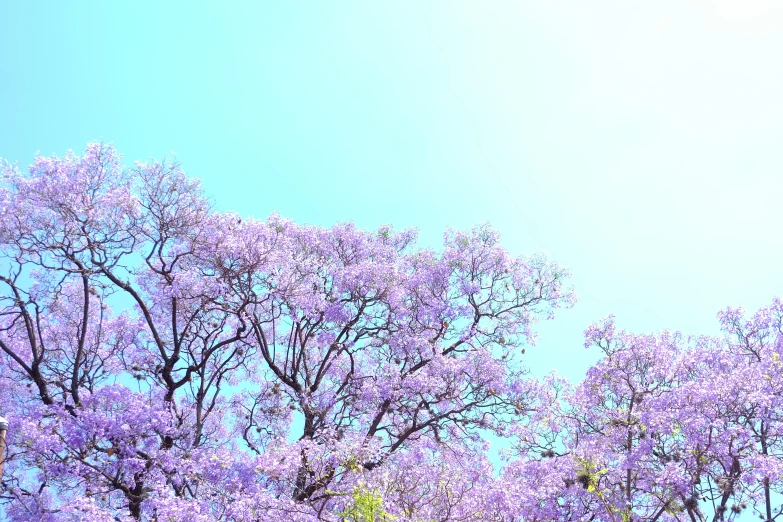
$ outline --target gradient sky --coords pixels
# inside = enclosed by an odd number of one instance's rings
[[[422,245],[438,245],[445,227],[465,228],[487,220],[502,233],[506,247],[515,254],[540,250],[572,269],[580,303],[542,328],[538,347],[528,350],[531,369],[539,375],[554,369],[576,381],[599,353],[583,348],[582,333],[589,323],[614,312],[620,326],[640,333],[669,328],[691,333],[717,333],[716,312],[727,305],[758,309],[783,291],[783,243],[779,238],[783,209],[777,202],[783,189],[783,65],[783,9],[770,1],[693,1],[399,2],[383,4],[375,2],[28,2],[9,0],[0,2],[0,156],[27,167],[37,150],[46,155],[81,149],[91,140],[113,141],[129,162],[175,152],[188,173],[201,179],[218,208],[263,217],[274,211],[300,222],[327,225],[348,219],[370,229],[384,223],[420,228]]]

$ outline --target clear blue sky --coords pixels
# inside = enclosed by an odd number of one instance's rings
[[[130,162],[175,151],[189,174],[201,178],[219,208],[264,217],[274,210],[300,222],[327,225],[349,219],[366,228],[386,223],[419,227],[423,244],[436,245],[444,229],[491,221],[514,254],[542,250],[572,269],[580,303],[541,329],[540,345],[528,351],[531,368],[540,375],[554,368],[575,380],[599,354],[582,348],[582,331],[593,320],[615,312],[620,326],[640,332],[669,328],[695,333],[717,332],[716,312],[727,305],[757,308],[783,292],[783,207],[778,203],[783,189],[783,58],[783,10],[770,1],[698,1],[394,2],[49,2],[5,0],[0,5],[0,156],[27,166],[36,152],[63,154],[69,147],[79,152],[89,140],[113,141]]]

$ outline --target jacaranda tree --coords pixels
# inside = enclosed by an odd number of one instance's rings
[[[346,223],[330,228],[298,225],[275,215],[263,221],[214,211],[198,185],[173,162],[140,163],[124,169],[113,146],[91,142],[82,156],[37,157],[27,174],[6,163],[0,201],[0,403],[11,424],[3,480],[4,510],[10,520],[302,521],[351,519],[377,504],[372,516],[379,520],[483,520],[506,516],[493,510],[493,470],[485,455],[484,433],[507,434],[509,418],[530,411],[537,399],[520,363],[522,346],[534,339],[534,323],[575,300],[564,284],[568,272],[540,256],[513,258],[498,243],[498,235],[485,225],[466,232],[446,232],[441,251],[415,247],[415,232],[384,227],[369,233]]]
[[[586,345],[600,348],[604,355],[587,373],[585,380],[574,387],[552,375],[543,381],[536,412],[512,428],[516,436],[514,459],[505,469],[504,483],[515,485],[505,503],[505,512],[522,514],[525,520],[595,520],[619,522],[691,521],[696,522],[759,519],[771,521],[782,517],[783,506],[773,504],[783,478],[780,429],[782,365],[778,355],[783,347],[783,306],[778,299],[746,321],[740,310],[727,309],[719,314],[726,336],[684,338],[681,334],[664,331],[653,335],[636,335],[616,329],[612,316],[586,329]],[[525,508],[513,508],[514,500],[526,497]]]

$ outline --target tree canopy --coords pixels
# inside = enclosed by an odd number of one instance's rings
[[[724,336],[686,338],[672,331],[640,336],[616,329],[611,317],[588,327],[585,342],[604,354],[576,386],[556,376],[530,377],[524,366],[524,346],[535,342],[535,323],[576,302],[566,269],[540,255],[512,257],[489,225],[445,233],[441,250],[416,247],[416,230],[362,230],[347,222],[330,228],[300,225],[274,214],[264,221],[214,210],[198,184],[170,160],[124,166],[113,145],[90,143],[82,156],[36,157],[27,174],[6,163],[0,194],[0,406],[9,421],[1,503],[10,521],[157,521],[492,521],[597,520],[614,521],[733,520],[742,512],[777,518],[772,496],[781,489],[783,304],[778,300],[749,318],[733,308],[719,313]],[[487,456],[486,434],[510,439],[512,447],[498,473]]]

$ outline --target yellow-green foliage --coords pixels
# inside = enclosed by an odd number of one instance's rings
[[[586,459],[577,459],[581,467],[577,471],[577,476],[580,482],[587,491],[597,493],[599,497],[603,496],[598,488],[598,485],[601,475],[606,474],[609,470],[605,468],[599,471],[593,471],[596,464]]]
[[[344,522],[393,522],[394,517],[384,510],[382,497],[375,491],[357,487],[352,494],[353,501],[353,505],[344,511],[342,515]]]

